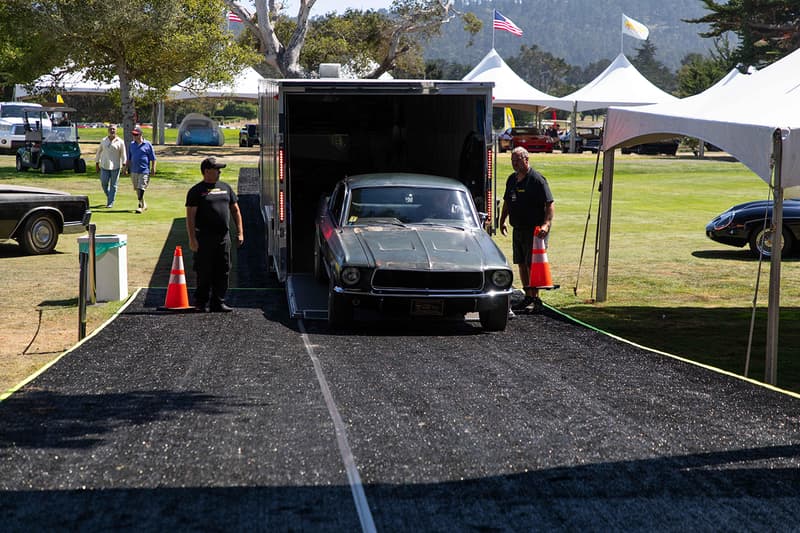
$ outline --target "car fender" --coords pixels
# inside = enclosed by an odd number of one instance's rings
[[[18,223],[10,233],[10,238],[17,238],[17,235],[21,228],[23,228],[28,218],[35,214],[41,213],[54,214],[56,222],[58,226],[59,233],[63,233],[64,222],[62,212],[56,208],[48,206],[34,207],[28,211],[22,216],[19,219]]]

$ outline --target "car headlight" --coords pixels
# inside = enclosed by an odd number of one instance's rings
[[[512,282],[513,276],[509,270],[496,270],[491,273],[490,279],[493,285],[499,288],[506,288],[510,286]]]
[[[342,270],[340,277],[344,285],[353,286],[358,284],[361,278],[361,274],[359,269],[355,267],[347,267]]]
[[[729,226],[733,220],[735,216],[735,211],[730,211],[722,214],[713,221],[713,226],[714,230],[721,230]]]

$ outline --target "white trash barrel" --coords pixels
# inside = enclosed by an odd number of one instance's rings
[[[128,295],[127,252],[127,234],[97,234],[95,238],[96,270],[95,276],[96,280],[96,301],[116,301],[126,299]],[[85,253],[89,253],[89,235],[78,237],[79,251]],[[87,285],[87,293],[91,290]]]

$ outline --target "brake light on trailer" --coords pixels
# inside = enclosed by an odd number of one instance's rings
[[[279,193],[279,220],[282,224],[285,220],[285,192],[281,190]]]
[[[285,168],[284,164],[285,162],[284,153],[284,149],[280,148],[278,152],[278,173],[279,181],[283,184],[285,177]]]

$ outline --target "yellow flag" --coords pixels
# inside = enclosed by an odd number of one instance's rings
[[[622,31],[623,35],[628,35],[641,40],[647,40],[649,33],[649,29],[644,24],[622,14]]]
[[[507,129],[511,127],[515,127],[515,120],[511,108],[506,107],[504,114],[504,129]]]
[[[59,93],[56,98],[56,103],[63,104],[64,102],[64,101],[61,95]]]

